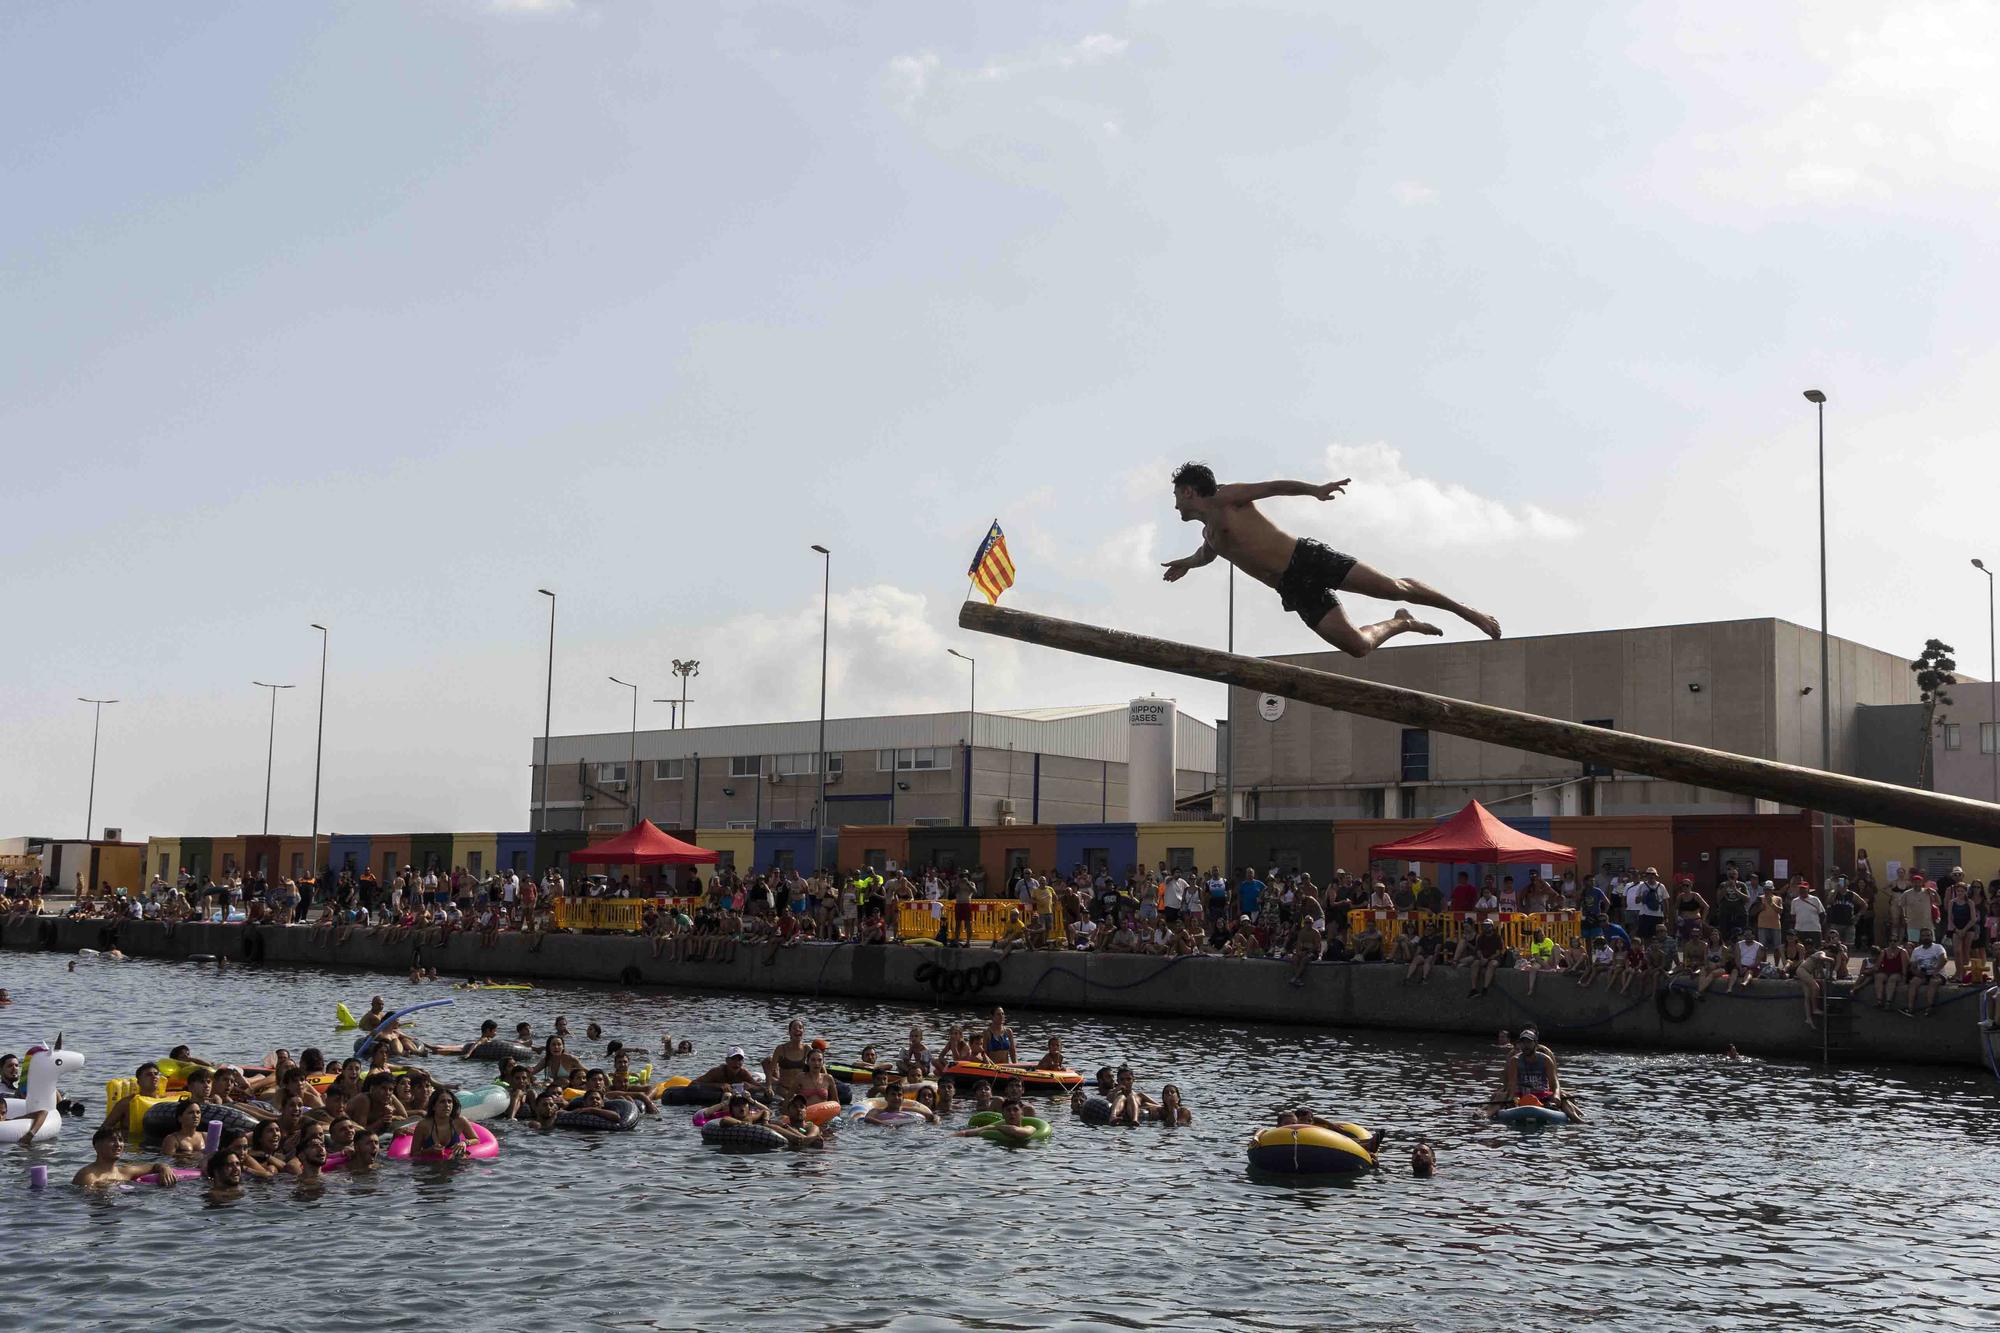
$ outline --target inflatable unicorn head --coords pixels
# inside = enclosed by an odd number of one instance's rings
[[[0,1143],[14,1142],[25,1134],[32,1117],[39,1111],[48,1112],[43,1128],[37,1133],[36,1141],[57,1137],[62,1118],[57,1112],[59,1079],[62,1075],[79,1073],[86,1063],[82,1052],[62,1049],[62,1038],[59,1034],[53,1046],[38,1043],[29,1048],[24,1056],[23,1099],[8,1098],[5,1104],[6,1118],[0,1121]]]

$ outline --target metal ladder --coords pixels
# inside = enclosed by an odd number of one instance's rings
[[[1822,1065],[1830,1065],[1835,1055],[1843,1055],[1852,1049],[1854,1036],[1852,1005],[1853,989],[1851,983],[1837,991],[1833,982],[1822,983],[1820,990],[1819,1023],[1822,1042]]]

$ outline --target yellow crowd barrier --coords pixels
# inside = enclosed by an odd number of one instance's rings
[[[637,933],[644,929],[643,915],[651,900],[622,898],[616,899],[566,898],[556,899],[553,904],[556,924],[561,929],[584,931],[613,931]]]
[[[937,938],[941,933],[950,938],[957,932],[954,902],[905,901],[897,904],[897,932],[902,937]],[[1021,906],[1016,899],[974,899],[972,905],[974,909],[970,937],[976,942],[995,942],[1004,936],[1013,909]],[[1058,940],[1062,938],[1065,927],[1059,903],[1054,909],[1053,933]],[[1032,930],[1033,923],[1026,908],[1022,908],[1023,919]]]
[[[1373,909],[1355,909],[1348,913],[1350,937],[1373,925],[1382,933],[1386,945],[1391,947],[1405,930],[1420,934],[1435,925],[1447,943],[1454,943],[1481,918],[1481,914],[1468,912],[1397,912]],[[1493,913],[1503,945],[1518,950],[1525,949],[1530,942],[1533,929],[1539,927],[1561,947],[1575,947],[1580,941],[1579,913],[1573,909],[1543,913]]]

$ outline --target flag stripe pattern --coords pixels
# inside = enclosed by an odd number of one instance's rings
[[[1000,594],[1013,585],[1015,571],[1002,529],[996,520],[992,525],[976,554],[969,571],[970,580],[988,597],[989,603],[997,603]]]

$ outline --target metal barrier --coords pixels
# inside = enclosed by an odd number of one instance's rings
[[[1533,929],[1539,927],[1560,947],[1575,947],[1580,941],[1580,915],[1575,909],[1544,913],[1398,912],[1373,909],[1355,909],[1348,913],[1349,937],[1373,925],[1382,933],[1385,946],[1392,946],[1406,930],[1420,934],[1435,925],[1446,942],[1455,943],[1470,926],[1488,917],[1496,921],[1503,946],[1521,951],[1529,945]]]
[[[898,935],[905,938],[950,938],[956,933],[956,904],[950,901],[935,902],[920,900],[898,902],[896,919]],[[1029,928],[1033,926],[1032,915],[1015,899],[975,899],[972,904],[974,911],[970,937],[976,942],[995,942],[1004,936],[1012,910],[1019,908]],[[1053,938],[1060,942],[1065,936],[1065,924],[1061,908],[1058,902],[1053,909]]]
[[[638,933],[644,930],[643,914],[653,900],[624,898],[613,899],[565,898],[554,899],[553,906],[556,925],[561,929],[581,931],[609,931]]]

